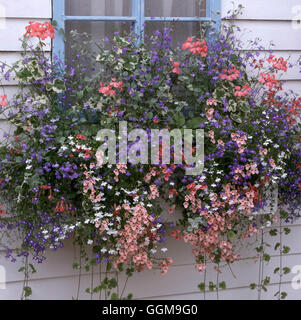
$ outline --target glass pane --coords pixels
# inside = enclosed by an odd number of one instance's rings
[[[65,0],[66,10],[66,15],[73,16],[132,16],[132,0]]]
[[[77,48],[71,49],[71,45],[73,42],[70,32],[75,29],[79,34],[86,33],[92,36],[92,41],[99,43],[106,39],[104,48],[110,48],[110,42],[109,40],[113,39],[115,33],[117,32],[121,35],[126,35],[130,32],[132,24],[131,22],[125,22],[111,21],[107,22],[101,21],[66,21],[66,56],[67,64],[71,61],[72,57],[77,54],[76,49]],[[91,46],[91,48],[86,48],[93,52],[97,51],[97,46]]]
[[[150,21],[146,23],[145,31],[146,39],[145,38],[146,43],[148,42],[147,37],[150,36],[154,35],[155,31],[158,30],[162,32],[164,28],[171,28],[172,30],[171,36],[172,38],[172,46],[175,47],[179,45],[181,45],[186,41],[188,37],[193,36],[199,36],[200,34],[200,23],[198,22],[178,22],[180,21],[174,22],[152,22]]]
[[[206,17],[206,0],[145,0],[145,16],[152,17]]]

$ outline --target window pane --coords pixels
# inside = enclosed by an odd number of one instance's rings
[[[202,17],[206,16],[206,0],[145,0],[145,16],[152,17]]]
[[[146,37],[146,43],[148,42],[147,37],[148,36],[154,35],[155,31],[158,30],[162,32],[164,28],[171,28],[172,30],[171,37],[172,35],[172,46],[175,47],[180,44],[182,44],[186,41],[189,36],[199,36],[200,34],[200,23],[198,22],[152,22],[150,21],[146,23],[145,31]]]
[[[66,10],[66,15],[74,16],[131,16],[132,6],[132,0],[65,0]]]
[[[121,35],[129,34],[132,24],[131,22],[122,22],[114,21],[110,22],[98,21],[66,21],[66,56],[67,64],[71,61],[71,57],[77,54],[76,48],[72,50],[71,46],[73,42],[70,32],[75,29],[79,33],[86,33],[92,36],[92,40],[98,43],[102,42],[106,38],[108,40],[112,40],[116,31]],[[111,41],[105,41],[105,48],[109,48]],[[91,51],[97,51],[96,45],[88,49]]]

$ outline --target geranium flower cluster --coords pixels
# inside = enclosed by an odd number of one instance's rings
[[[55,35],[55,31],[53,26],[52,26],[50,22],[46,22],[42,23],[30,21],[28,26],[25,27],[26,31],[25,36],[32,37],[36,37],[44,41],[46,39],[49,37],[49,38],[54,39]]]

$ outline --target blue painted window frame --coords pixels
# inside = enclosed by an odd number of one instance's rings
[[[134,30],[137,35],[140,35],[143,40],[144,23],[147,21],[178,21],[182,22],[215,21],[214,28],[218,33],[220,29],[221,11],[221,0],[206,0],[206,17],[145,17],[144,12],[145,12],[144,8],[145,0],[132,0],[132,16],[66,16],[65,5],[65,0],[52,0],[53,8],[53,18],[57,23],[58,30],[65,30],[65,22],[68,21],[131,21],[134,25]],[[63,62],[65,59],[65,49],[64,32],[59,32],[53,42],[53,56],[58,56]]]

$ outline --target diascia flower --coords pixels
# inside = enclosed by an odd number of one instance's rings
[[[4,96],[0,96],[1,100],[0,102],[0,106],[8,106],[7,100],[6,102],[5,100],[7,99],[7,95],[2,95]]]
[[[55,31],[52,25],[48,22],[42,23],[30,21],[28,26],[25,27],[26,30],[25,37],[29,36],[30,37],[37,37],[42,40],[44,40],[49,37],[52,39],[56,38],[55,37]]]

